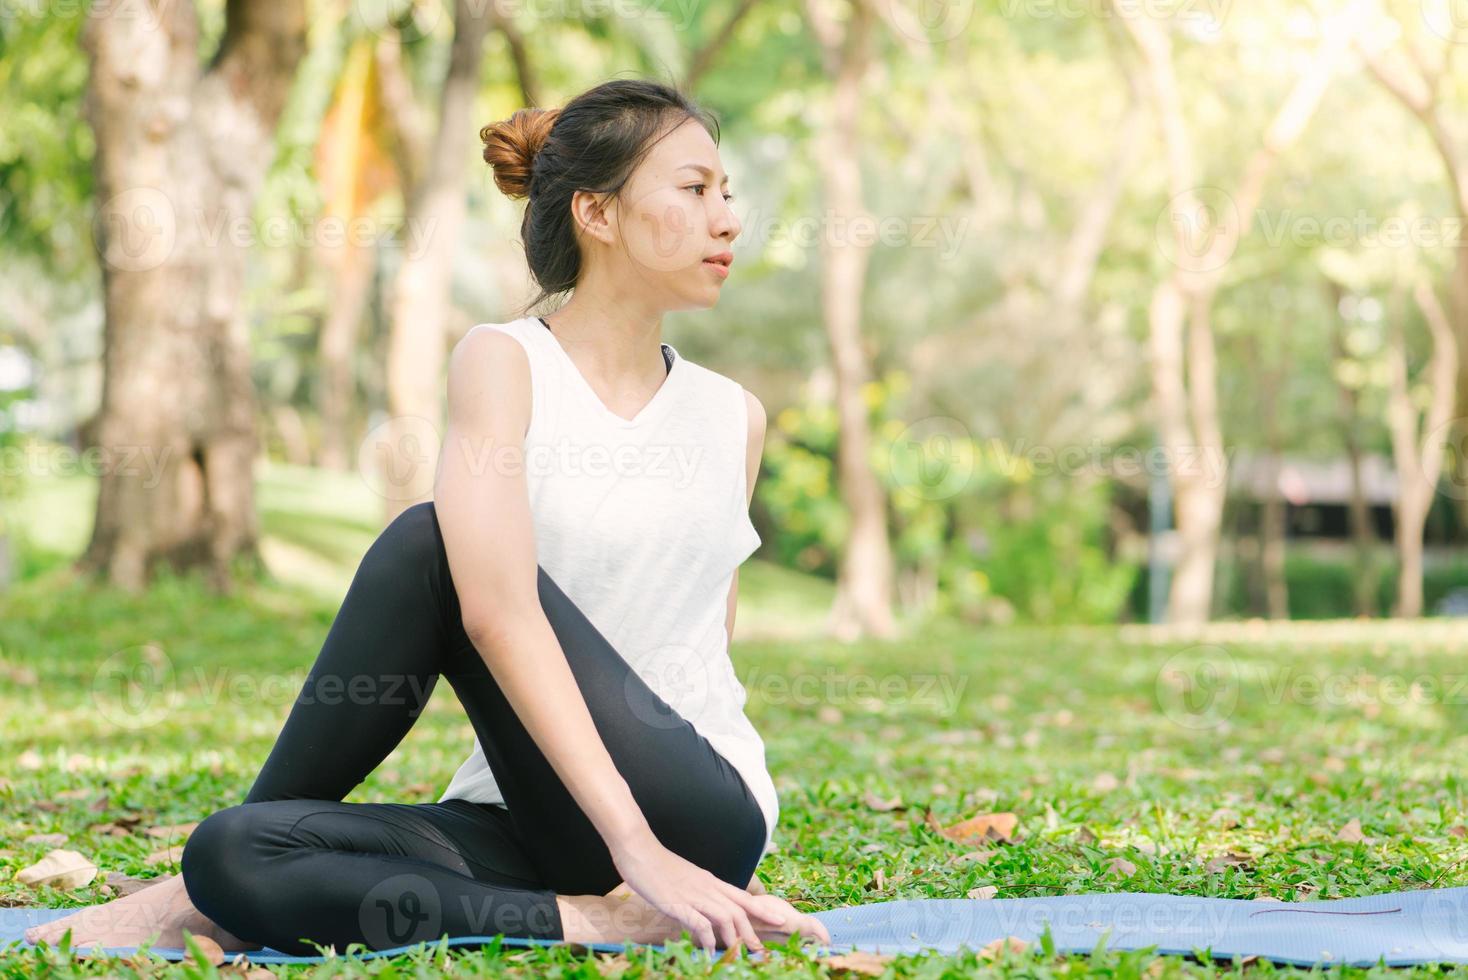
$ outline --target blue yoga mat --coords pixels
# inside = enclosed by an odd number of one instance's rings
[[[996,940],[1012,936],[1037,945],[1048,923],[1057,953],[1090,953],[1100,946],[1116,951],[1154,948],[1158,953],[1229,959],[1253,956],[1287,965],[1412,965],[1437,962],[1468,963],[1468,887],[1400,892],[1337,900],[1290,903],[1128,892],[1003,899],[905,899],[814,912],[832,936],[831,947],[806,944],[810,952],[954,953],[965,947],[976,950]],[[26,946],[22,934],[28,926],[70,914],[76,909],[11,909],[0,909],[0,950]],[[505,946],[556,945],[549,940],[464,936],[443,940],[447,946],[479,947],[498,941]],[[323,962],[323,956],[293,956],[267,949],[244,953],[254,964]],[[355,954],[365,959],[405,952],[415,947],[407,946]],[[156,947],[150,951],[168,960],[183,959],[184,950]],[[582,948],[607,952],[627,950],[623,944],[587,943]],[[131,955],[135,947],[103,948],[108,954]]]

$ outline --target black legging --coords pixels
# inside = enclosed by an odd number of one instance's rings
[[[189,837],[180,860],[183,879],[192,904],[220,926],[242,939],[294,954],[316,954],[306,939],[344,951],[354,941],[374,950],[463,935],[564,939],[555,895],[604,895],[621,881],[604,841],[529,735],[466,634],[436,514],[431,502],[410,506],[368,548],[291,713],[245,801],[208,815]],[[541,568],[537,594],[609,753],[661,844],[730,883],[744,888],[754,873],[767,835],[763,813],[737,770],[645,683]],[[399,743],[420,714],[440,674],[448,678],[474,728],[508,808],[459,800],[419,803],[347,803],[341,802]]]

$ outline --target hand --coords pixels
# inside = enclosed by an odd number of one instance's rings
[[[829,946],[831,942],[831,937],[823,922],[815,916],[800,912],[781,897],[765,893],[754,896],[756,902],[769,908],[771,916],[779,916],[782,922],[777,926],[766,926],[757,921],[756,926],[760,939],[782,943],[792,934],[797,933],[808,939],[815,940]]]
[[[725,882],[649,837],[631,848],[612,850],[613,861],[626,884],[649,904],[685,927],[698,945],[711,953],[718,943],[729,949],[741,941],[750,950],[759,951],[764,949],[750,916],[768,926],[782,926],[789,920],[788,912],[769,902],[770,896],[753,896],[743,889]]]

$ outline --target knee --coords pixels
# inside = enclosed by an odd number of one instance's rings
[[[180,857],[180,868],[186,892],[196,908],[218,924],[225,925],[221,918],[237,922],[236,916],[253,891],[250,880],[255,845],[259,839],[258,804],[240,804],[214,812],[201,821],[187,839]]]
[[[392,556],[398,561],[414,566],[419,566],[437,558],[442,547],[439,528],[433,502],[425,501],[411,505],[399,513],[380,534],[374,547],[390,549]]]

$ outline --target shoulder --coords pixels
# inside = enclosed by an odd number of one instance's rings
[[[528,356],[523,339],[515,330],[514,324],[483,323],[474,326],[457,341],[450,355],[450,375],[471,373],[480,376],[486,374],[515,376],[523,370],[528,378]]]
[[[531,378],[529,357],[523,341],[513,330],[513,324],[487,324],[475,325],[456,342],[450,355],[448,367],[448,397],[450,414],[468,417],[495,409],[529,417]]]
[[[752,445],[762,443],[767,427],[767,416],[764,406],[754,393],[741,386],[741,390],[745,401],[749,440]]]

